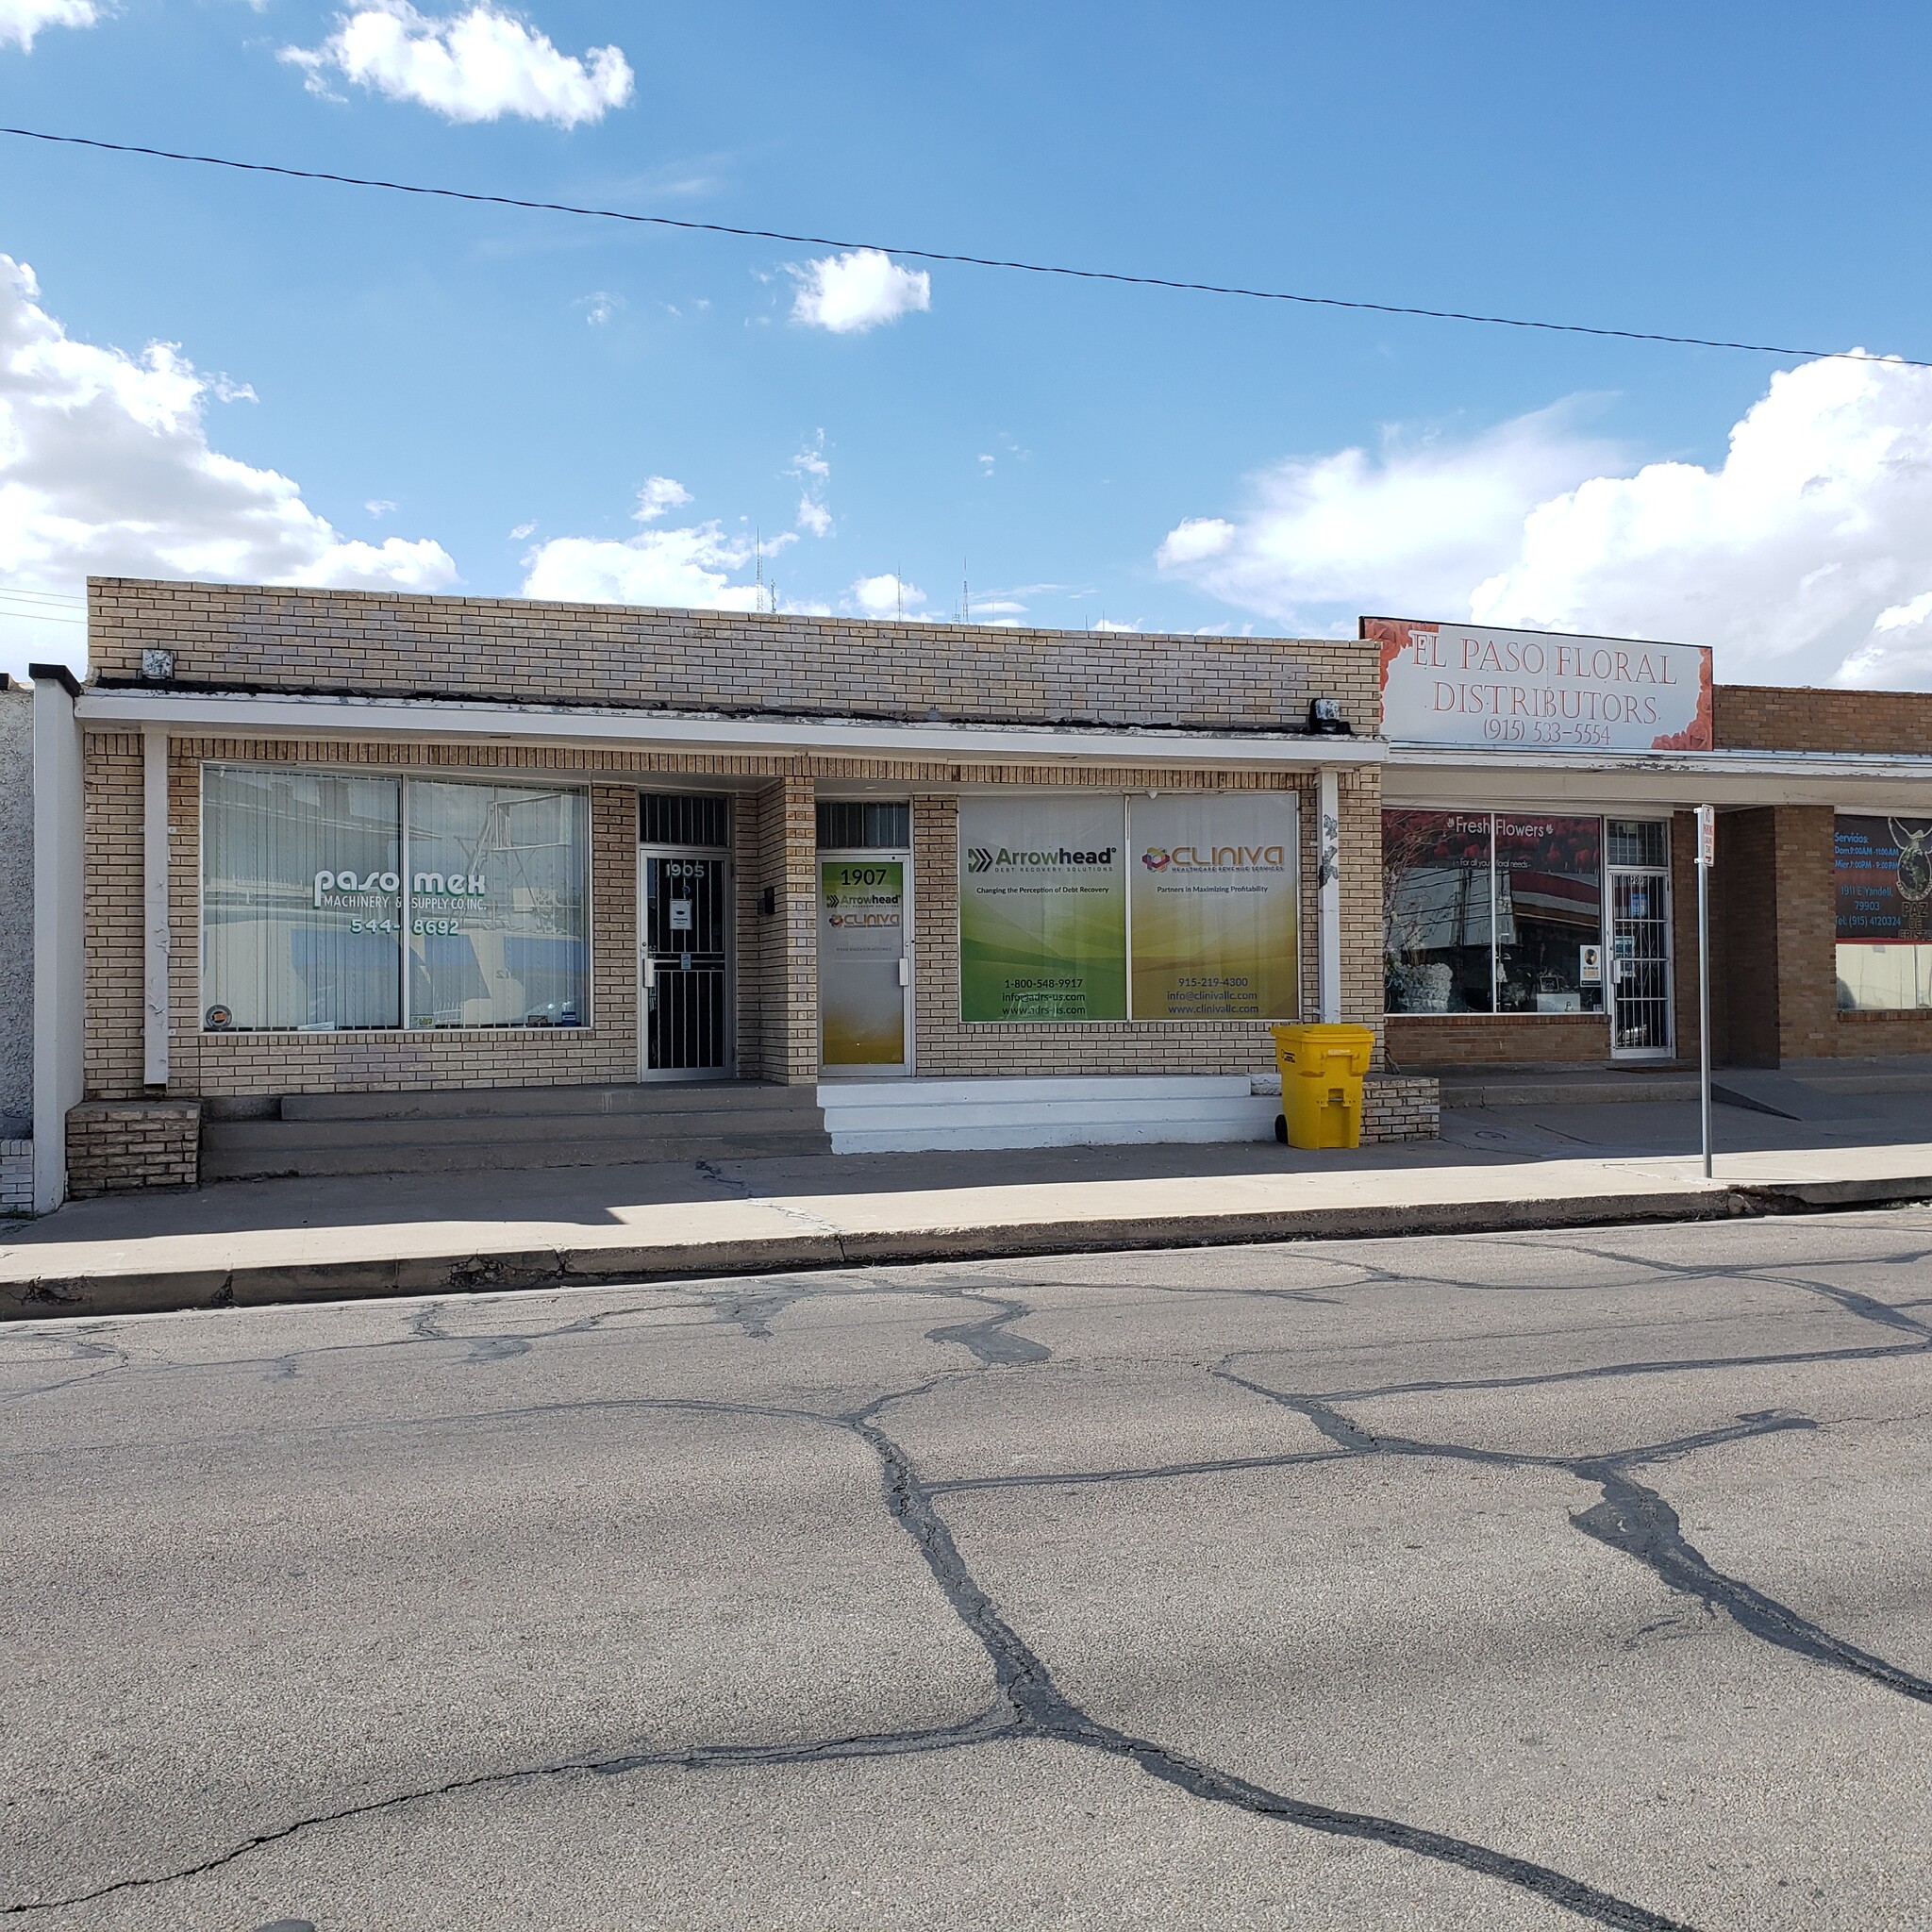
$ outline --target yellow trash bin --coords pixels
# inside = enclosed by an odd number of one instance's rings
[[[1362,1084],[1373,1056],[1374,1035],[1370,1027],[1342,1024],[1302,1024],[1273,1026],[1283,1090],[1283,1110],[1276,1123],[1276,1139],[1303,1149],[1357,1148],[1360,1143]]]

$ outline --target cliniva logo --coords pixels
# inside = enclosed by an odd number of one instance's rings
[[[968,874],[980,874],[989,871],[992,864],[992,857],[990,851],[984,848],[970,848],[968,854]]]
[[[1286,865],[1285,847],[1277,844],[1263,846],[1216,846],[1205,851],[1191,844],[1170,849],[1147,848],[1141,855],[1141,862],[1149,871],[1212,871],[1283,870]]]

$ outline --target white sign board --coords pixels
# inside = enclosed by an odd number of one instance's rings
[[[1537,749],[1701,751],[1711,749],[1711,653],[1707,647],[1504,629],[1452,623],[1364,618],[1360,635],[1380,645],[1383,734],[1395,742]]]

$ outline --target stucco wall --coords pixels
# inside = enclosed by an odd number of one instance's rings
[[[33,1105],[33,1024],[34,886],[32,688],[11,685],[0,692],[0,1139],[23,1138],[30,1132]]]

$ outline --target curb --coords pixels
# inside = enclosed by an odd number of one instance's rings
[[[0,1320],[97,1317],[624,1283],[872,1265],[1023,1258],[1036,1256],[1288,1241],[1389,1238],[1738,1219],[1932,1200],[1932,1175],[1901,1179],[1742,1184],[1623,1195],[1279,1210],[877,1231],[824,1231],[712,1242],[664,1242],[221,1269],[183,1269],[43,1278],[0,1286]]]

